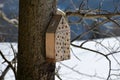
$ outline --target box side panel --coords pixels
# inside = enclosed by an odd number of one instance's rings
[[[47,60],[52,61],[56,60],[55,59],[55,37],[54,33],[46,33],[46,56]]]

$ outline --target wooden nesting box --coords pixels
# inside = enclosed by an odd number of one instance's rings
[[[61,15],[54,15],[50,23],[46,33],[46,57],[48,61],[56,62],[66,60],[70,58],[70,28],[65,18]]]

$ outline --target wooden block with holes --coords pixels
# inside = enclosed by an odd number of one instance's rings
[[[47,61],[54,62],[62,61],[65,60],[70,59],[70,28],[65,18],[61,15],[54,15],[50,23],[46,33],[46,55]]]

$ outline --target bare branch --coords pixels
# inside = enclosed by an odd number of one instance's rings
[[[93,18],[105,18],[106,20],[107,17],[120,16],[120,13],[109,13],[107,14],[108,13],[104,14],[98,14],[94,13],[96,14],[91,13],[93,14],[89,13],[91,14],[87,13],[89,14],[85,13],[80,13],[81,11],[72,12],[70,11],[68,12],[66,12],[66,16],[78,16],[84,18],[92,19]]]
[[[9,64],[2,73],[1,77],[0,75],[0,80],[4,80],[5,75],[6,75],[10,68]]]
[[[0,50],[0,54],[6,63],[7,62],[9,64],[11,64],[10,61],[7,60],[1,51]]]
[[[82,61],[78,58],[80,57],[77,57],[73,51],[72,47],[71,50],[73,54],[76,58],[77,59],[80,61]]]
[[[15,56],[14,58],[11,62],[7,60],[1,51],[0,50],[0,54],[5,61],[6,63],[7,61],[8,66],[11,68],[14,73],[16,79],[16,71],[12,64],[12,63],[16,58]]]
[[[0,17],[9,23],[16,25],[18,25],[18,20],[16,19],[11,19],[7,18],[3,11],[0,10]]]

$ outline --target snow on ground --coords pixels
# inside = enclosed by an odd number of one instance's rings
[[[107,76],[108,78],[109,68],[109,61],[103,56],[97,53],[85,50],[71,46],[71,59],[69,60],[64,61],[60,62],[57,62],[56,66],[58,66],[56,67],[60,69],[58,71],[62,80],[106,80]],[[84,47],[101,52],[105,54],[111,53],[117,51],[119,51],[120,49],[120,38],[109,38],[107,39],[101,39],[93,41],[89,41],[83,45]],[[118,64],[115,60],[117,59],[119,63],[120,63],[120,58],[119,60],[120,54],[120,53],[115,53],[117,54],[111,55],[109,57],[111,61],[112,69],[118,69],[120,68],[120,64],[118,66]],[[85,41],[77,41],[75,42],[74,43],[74,44],[79,45]],[[120,74],[120,70],[119,73],[117,70],[116,72],[112,71],[111,74],[115,73],[119,75]],[[113,76],[110,78],[114,79],[117,77]],[[57,78],[56,76],[56,80],[60,80]],[[76,57],[77,55],[77,59]],[[99,44],[100,43],[102,44]]]
[[[11,48],[11,44],[9,43],[0,43],[0,49],[4,54],[7,59],[7,60],[11,61],[13,58],[13,54],[14,56],[13,51]],[[8,73],[5,77],[5,80],[15,80],[14,77],[14,75],[11,69],[10,69]],[[2,59],[1,54],[0,57],[0,76],[2,71],[3,73],[3,71],[7,66],[7,64],[5,63],[3,64],[1,63],[5,61]],[[16,43],[12,43],[12,45],[13,45],[15,50],[17,51],[17,44]]]
[[[85,50],[71,46],[71,59],[69,60],[58,62],[56,64],[56,71],[58,71],[58,73],[61,79],[64,80],[106,80],[107,77],[109,72],[109,61],[103,56],[97,53]],[[120,50],[120,39],[119,37],[117,38],[99,39],[100,40],[89,41],[83,45],[84,47],[88,48],[101,52],[105,54],[111,53]],[[0,43],[0,50],[4,53],[5,53],[6,58],[10,60],[13,58],[13,54],[9,43]],[[109,55],[109,57],[111,61],[112,69],[119,69],[120,67],[116,61],[117,59],[120,64],[120,58],[119,60],[120,54],[120,53],[115,53],[117,54]],[[14,76],[12,72],[13,71],[9,71],[9,72],[6,77],[5,80],[14,80]],[[3,70],[7,64],[1,64],[3,61],[0,55],[0,76],[1,74],[1,69],[3,72]],[[75,41],[73,44],[79,45],[85,41]],[[110,73],[115,74],[113,73],[120,74],[120,71],[113,71]],[[13,43],[15,49],[17,50],[17,44],[15,43]],[[61,80],[56,76],[55,76],[55,80]],[[115,76],[110,77],[113,79],[114,79],[117,77]],[[99,44],[100,43],[102,44]]]

